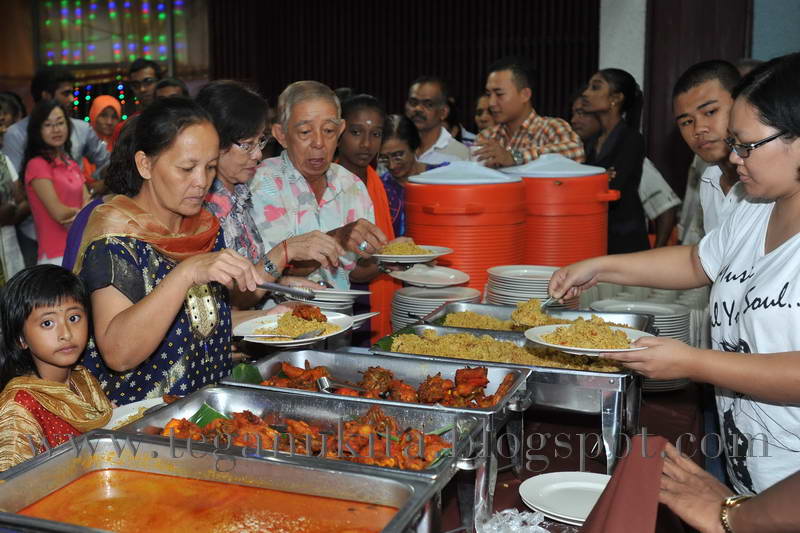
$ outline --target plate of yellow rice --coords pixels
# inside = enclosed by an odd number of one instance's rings
[[[579,318],[569,325],[546,325],[530,328],[525,331],[526,338],[535,344],[572,354],[597,356],[606,353],[613,353],[635,351],[645,349],[645,347],[632,347],[631,343],[643,337],[652,336],[652,334],[635,329],[601,323],[595,321]]]
[[[425,263],[433,260],[439,257],[452,253],[454,249],[440,246],[418,245],[411,241],[403,241],[401,242],[389,244],[372,256],[381,262],[400,263],[412,264],[417,263]]]
[[[326,323],[315,320],[306,320],[293,315],[291,311],[278,315],[268,315],[255,318],[239,324],[234,328],[233,335],[243,337],[250,342],[265,344],[282,347],[302,346],[312,344],[350,329],[353,324],[353,318],[348,315],[331,311],[321,310],[327,319]],[[296,340],[292,337],[322,328],[322,333],[314,337]],[[263,335],[265,334],[287,335],[283,337],[257,337],[252,335]]]

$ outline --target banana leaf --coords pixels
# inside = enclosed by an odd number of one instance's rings
[[[198,411],[191,417],[187,420],[201,427],[204,427],[213,421],[220,418],[229,419],[231,418],[219,412],[204,402]]]
[[[255,384],[262,383],[263,379],[258,369],[253,365],[246,363],[240,363],[234,367],[232,371],[232,376],[234,380],[244,383]]]

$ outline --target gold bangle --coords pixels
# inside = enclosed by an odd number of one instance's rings
[[[752,498],[752,495],[734,495],[723,500],[721,504],[720,519],[721,524],[725,533],[734,533],[729,521],[729,514],[730,510],[738,506],[746,500]]]

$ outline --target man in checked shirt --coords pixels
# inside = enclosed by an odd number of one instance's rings
[[[584,159],[584,152],[581,140],[566,121],[558,118],[539,116],[532,106],[534,70],[527,60],[517,57],[510,57],[499,60],[490,66],[486,86],[486,94],[489,98],[489,109],[496,122],[494,127],[481,132],[476,143],[480,148],[473,153],[483,165],[494,168],[521,165],[535,160],[542,154],[557,153],[581,163]]]

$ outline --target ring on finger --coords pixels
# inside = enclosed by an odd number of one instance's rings
[[[358,249],[363,252],[365,252],[367,249],[369,245],[367,241],[365,240],[358,245]]]

